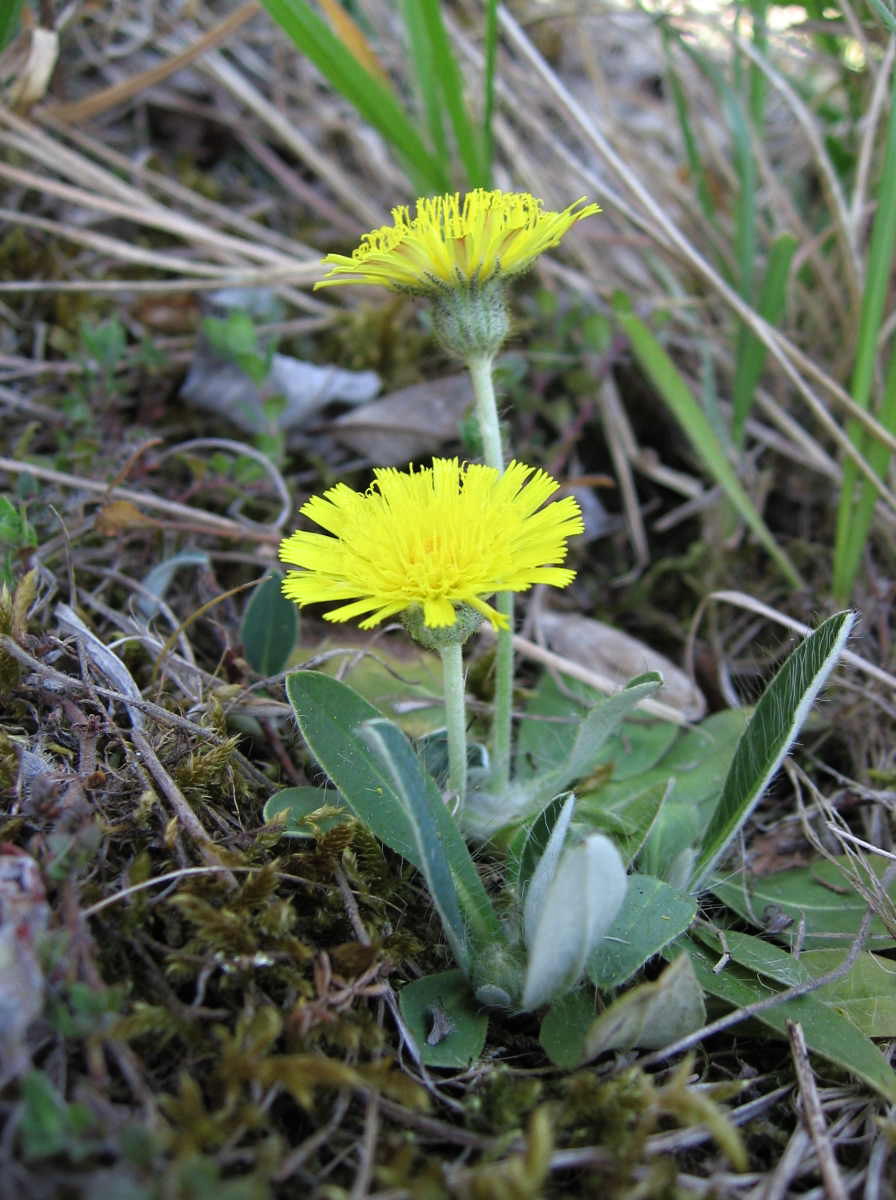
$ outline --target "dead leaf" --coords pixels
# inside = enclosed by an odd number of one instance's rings
[[[376,396],[380,386],[379,378],[374,371],[352,371],[334,366],[321,366],[280,354],[273,354],[270,371],[264,386],[264,395],[280,395],[285,404],[273,423],[282,431],[301,430],[311,416],[332,402],[364,404]],[[224,418],[246,433],[268,432],[272,420],[265,414],[263,393],[237,364],[220,356],[200,337],[196,354],[181,392],[182,397],[198,407]]]
[[[474,401],[468,375],[464,373],[444,377],[402,389],[340,417],[331,424],[330,430],[341,443],[378,465],[389,466],[402,464],[421,457],[428,457],[444,443],[456,439],[464,414]]]
[[[49,913],[41,873],[36,861],[13,845],[3,844],[0,848],[0,1085],[27,1070],[31,1066],[25,1040],[28,1027],[41,1010],[43,1003],[44,978],[38,957],[38,942],[47,927]]]
[[[656,980],[640,984],[630,989],[612,1003],[591,1025],[586,1036],[582,1061],[587,1062],[609,1050],[627,1048],[660,1049],[697,1030],[705,1023],[706,1011],[703,993],[688,955],[682,954],[667,966]]]
[[[14,111],[26,111],[44,97],[57,61],[59,49],[59,38],[55,31],[37,27],[23,29],[4,51],[0,59],[0,85],[5,90],[7,103]]]
[[[146,516],[131,502],[126,500],[115,500],[104,505],[95,516],[95,528],[103,537],[114,537],[136,528],[153,527],[157,524],[153,519]]]
[[[637,639],[601,622],[573,613],[563,613],[544,610],[538,616],[539,630],[552,651],[598,674],[608,678],[622,688],[632,677],[654,670],[662,675],[664,684],[655,698],[680,711],[686,720],[695,721],[705,716],[706,704],[704,696],[683,671],[662,654]]]

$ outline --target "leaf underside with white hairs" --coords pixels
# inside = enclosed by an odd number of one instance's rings
[[[739,742],[724,784],[719,804],[703,838],[692,875],[691,890],[697,892],[705,887],[713,867],[730,844],[761,798],[798,734],[818,693],[838,659],[856,620],[855,612],[844,611],[829,618],[792,652],[763,693],[751,719]]]
[[[558,869],[545,894],[540,915],[528,945],[528,962],[522,1002],[525,1009],[535,1009],[575,983],[583,972],[589,956],[616,916],[625,896],[627,879],[622,859],[613,843],[603,835],[595,834],[563,854]]]

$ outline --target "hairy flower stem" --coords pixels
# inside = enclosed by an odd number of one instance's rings
[[[494,354],[478,356],[470,356],[466,363],[471,376],[476,407],[476,413],[483,443],[484,460],[487,465],[499,471],[504,469],[504,455],[492,373],[494,358]]]
[[[446,717],[446,726],[449,764],[448,787],[458,797],[458,813],[462,810],[466,799],[467,761],[465,694],[462,652],[462,642],[441,646],[440,653],[443,669],[443,689]]]
[[[512,591],[498,594],[495,604],[496,609],[508,619],[508,629],[498,631],[495,664],[495,694],[491,744],[492,756],[492,784],[498,794],[505,792],[509,784],[512,726],[512,702],[514,667],[512,639],[513,635],[514,597]],[[492,373],[494,355],[468,358],[467,364],[472,381],[486,464],[500,471],[504,468],[503,448]]]

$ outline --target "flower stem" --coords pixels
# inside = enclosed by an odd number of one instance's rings
[[[514,667],[512,638],[513,628],[514,597],[512,591],[497,595],[496,608],[508,618],[508,629],[498,631],[495,664],[495,703],[492,727],[492,784],[498,795],[506,791],[509,782],[512,729],[512,702]],[[467,364],[472,380],[478,419],[486,464],[499,471],[504,470],[504,455],[492,373],[494,356],[469,357]]]
[[[494,355],[471,356],[466,364],[470,373],[473,387],[478,421],[483,444],[484,457],[486,464],[500,472],[504,470],[504,461],[500,427],[494,389],[492,371]]]
[[[466,799],[467,761],[465,694],[462,653],[462,645],[457,643],[441,646],[440,651],[443,669],[443,691],[445,707],[449,765],[448,788],[458,796],[458,812],[462,810]]]
[[[510,773],[512,722],[512,704],[514,669],[513,646],[514,592],[504,592],[496,597],[496,608],[508,618],[508,628],[497,632],[495,667],[495,678],[494,711],[492,729],[492,783],[497,794],[502,795],[508,788]]]

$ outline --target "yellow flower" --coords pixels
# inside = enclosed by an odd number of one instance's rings
[[[328,533],[297,531],[280,543],[280,560],[300,569],[286,573],[283,594],[300,604],[352,601],[324,613],[326,619],[339,622],[367,614],[360,627],[369,628],[406,609],[421,609],[426,627],[448,627],[456,621],[455,605],[469,605],[497,627],[506,627],[506,619],[483,599],[499,591],[523,591],[540,582],[565,587],[573,580],[575,572],[553,565],[566,559],[568,537],[584,530],[577,500],[569,496],[541,508],[559,486],[546,472],[513,461],[503,473],[487,466],[435,458],[431,467],[401,471],[391,468],[375,469],[375,483],[362,495],[342,483],[309,500],[300,511]]]
[[[495,276],[511,276],[526,270],[538,255],[556,245],[574,223],[601,210],[596,204],[584,205],[584,197],[561,212],[544,211],[540,200],[527,193],[509,193],[477,189],[461,198],[459,193],[418,199],[413,219],[405,206],[392,209],[393,223],[366,234],[350,257],[332,253],[323,260],[333,268],[315,287],[349,283],[375,284],[420,294],[431,294],[470,284],[479,286]]]

